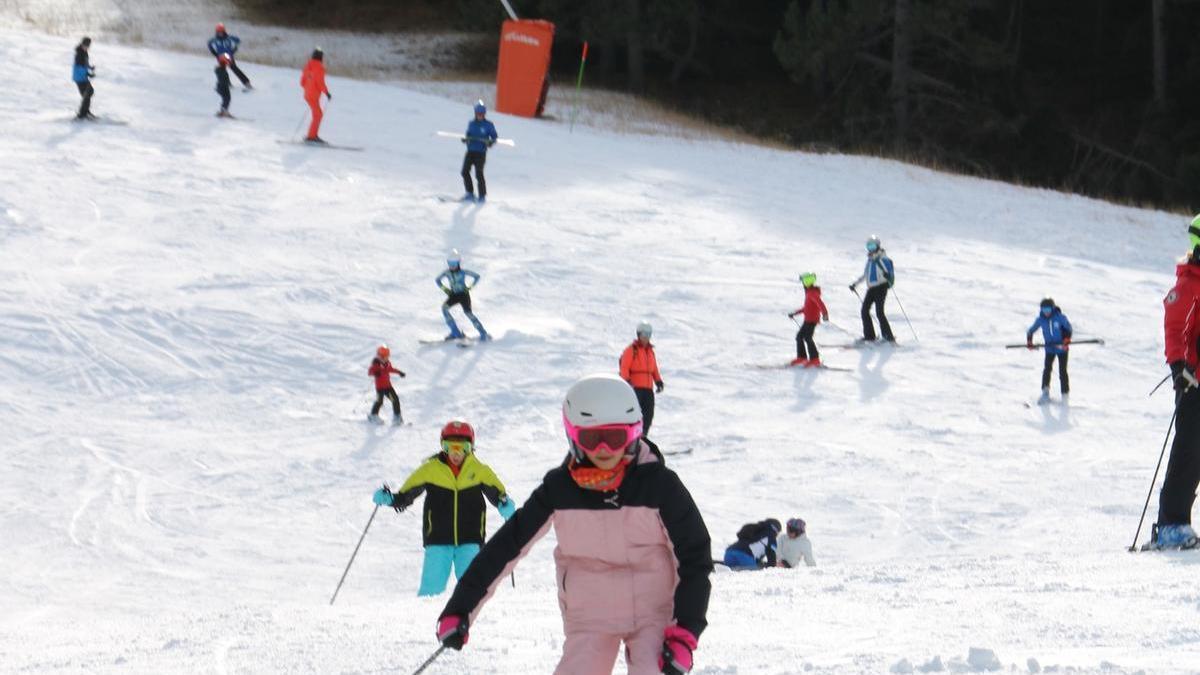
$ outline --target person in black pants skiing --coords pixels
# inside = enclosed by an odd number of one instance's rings
[[[895,280],[894,265],[881,246],[880,239],[876,236],[871,236],[866,243],[867,259],[863,275],[850,285],[850,289],[857,294],[857,284],[865,282],[868,288],[867,292],[862,301],[861,314],[863,329],[863,341],[876,341],[876,335],[870,315],[871,306],[874,305],[883,340],[894,344],[895,339],[884,311],[884,305],[889,290],[893,285]]]
[[[1152,529],[1151,537],[1144,550],[1200,548],[1200,539],[1191,524],[1191,514],[1200,480],[1200,394],[1196,373],[1198,363],[1197,346],[1200,342],[1200,325],[1195,319],[1195,314],[1200,307],[1200,214],[1192,220],[1189,230],[1193,252],[1176,267],[1177,281],[1164,300],[1164,322],[1165,356],[1171,371],[1176,396],[1175,419],[1175,435],[1160,495],[1158,518]]]
[[[77,120],[96,119],[90,111],[90,102],[95,90],[89,81],[95,74],[94,68],[90,64],[88,51],[91,43],[90,37],[84,37],[75,50],[73,73],[73,80],[76,84],[82,99],[81,105],[77,114]]]

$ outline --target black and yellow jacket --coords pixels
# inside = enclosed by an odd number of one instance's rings
[[[426,493],[422,517],[423,546],[472,544],[482,544],[486,536],[486,513],[484,497],[495,507],[508,500],[505,488],[492,469],[477,459],[473,453],[467,455],[455,477],[445,453],[439,453],[430,457],[410,475],[393,498],[393,506],[402,509],[412,504],[422,493]]]

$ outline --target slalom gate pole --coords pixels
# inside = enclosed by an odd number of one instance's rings
[[[1167,445],[1176,421],[1180,404],[1182,400],[1183,396],[1179,394],[1175,407],[1163,444],[1158,461],[1146,499],[1142,513],[1138,523],[1133,542],[1129,548],[1129,552],[1137,552],[1137,542],[1144,520],[1148,507],[1149,502],[1159,473]]]
[[[414,671],[412,675],[419,675],[423,672],[444,652],[447,647],[442,645],[416,670]]]
[[[580,90],[585,67],[588,49],[588,43],[586,40],[583,45],[580,65],[575,93],[574,109],[572,115],[569,131],[572,134],[575,122],[578,115]]]
[[[336,597],[342,586],[350,568],[372,523],[374,518],[378,511],[380,505],[376,505],[359,539],[342,576],[337,585],[330,601],[330,605],[334,604]],[[388,489],[385,483],[383,488]]]
[[[905,311],[901,301],[897,293],[896,294],[893,289],[893,294],[895,297],[898,305],[905,319],[914,335],[914,339],[919,343],[919,338],[916,333],[915,328],[914,328]]]

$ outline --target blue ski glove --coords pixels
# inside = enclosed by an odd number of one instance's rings
[[[497,505],[497,509],[505,521],[509,520],[514,515],[516,510],[515,501],[506,495]]]
[[[379,506],[392,506],[394,501],[392,493],[386,488],[379,488],[373,495],[373,503]]]

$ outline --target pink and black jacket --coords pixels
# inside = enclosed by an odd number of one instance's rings
[[[459,582],[440,616],[460,615],[470,624],[500,582],[553,524],[559,542],[554,552],[560,606],[567,634],[577,630],[623,635],[651,625],[676,624],[698,637],[706,626],[712,564],[710,536],[695,502],[676,474],[666,467],[656,446],[642,438],[634,461],[617,491],[601,492],[578,487],[564,464],[550,471],[528,500],[484,546]]]

